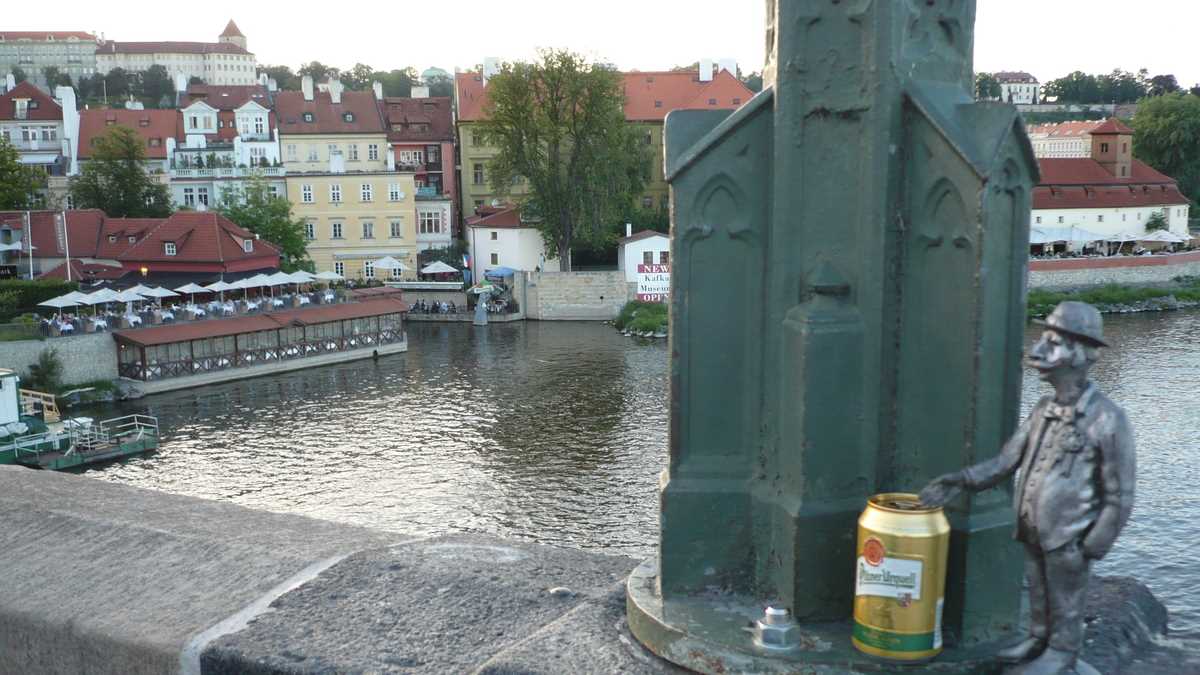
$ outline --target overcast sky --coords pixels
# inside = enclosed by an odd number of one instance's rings
[[[573,2],[560,0],[441,0],[437,2],[358,0],[343,5],[323,3],[204,3],[195,11],[150,0],[61,0],[51,12],[8,12],[0,27],[9,30],[88,30],[104,33],[108,39],[133,41],[166,40],[214,41],[230,17],[237,21],[260,63],[296,66],[313,59],[344,68],[362,61],[382,70],[411,65],[419,71],[429,66],[469,68],[489,55],[508,60],[528,57],[535,47],[566,47],[612,62],[623,69],[655,70],[690,63],[704,57],[735,57],[744,70],[759,70],[763,61],[764,0],[613,0]],[[1200,3],[1187,0],[978,0],[977,71],[1027,70],[1045,82],[1077,69],[1095,73],[1148,68],[1152,74],[1173,73],[1185,87],[1200,82],[1200,60],[1190,54]]]

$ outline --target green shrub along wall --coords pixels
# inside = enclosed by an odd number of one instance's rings
[[[25,280],[9,279],[0,281],[0,323],[6,323],[23,314],[41,311],[49,311],[48,308],[38,308],[39,303],[65,294],[78,289],[78,283],[55,279],[29,281]]]

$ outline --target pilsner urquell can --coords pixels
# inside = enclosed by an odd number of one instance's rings
[[[941,508],[927,508],[921,505],[916,494],[890,493],[871,497],[858,522],[853,644],[864,653],[895,661],[919,661],[933,658],[942,651],[942,618],[950,526]]]

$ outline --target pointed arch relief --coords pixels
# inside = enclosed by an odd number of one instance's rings
[[[943,246],[952,246],[959,249],[974,249],[976,232],[969,225],[968,210],[959,190],[950,179],[942,177],[927,192],[921,212],[917,234],[917,243],[925,249],[937,248]]]
[[[685,242],[698,238],[706,238],[723,231],[730,239],[755,240],[756,234],[744,192],[728,174],[718,173],[710,179],[698,193],[691,223],[683,234]]]

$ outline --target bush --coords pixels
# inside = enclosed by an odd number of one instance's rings
[[[39,311],[38,304],[42,302],[78,289],[78,283],[55,279],[26,280],[8,279],[0,281],[0,322],[6,322],[19,314]]]
[[[57,392],[61,389],[64,366],[55,348],[49,348],[44,350],[39,354],[38,361],[30,366],[28,376],[24,378],[28,389],[46,392]]]
[[[629,330],[639,332],[653,332],[666,329],[668,324],[668,306],[664,303],[650,303],[638,301],[631,301],[623,307],[615,322],[617,330]]]

